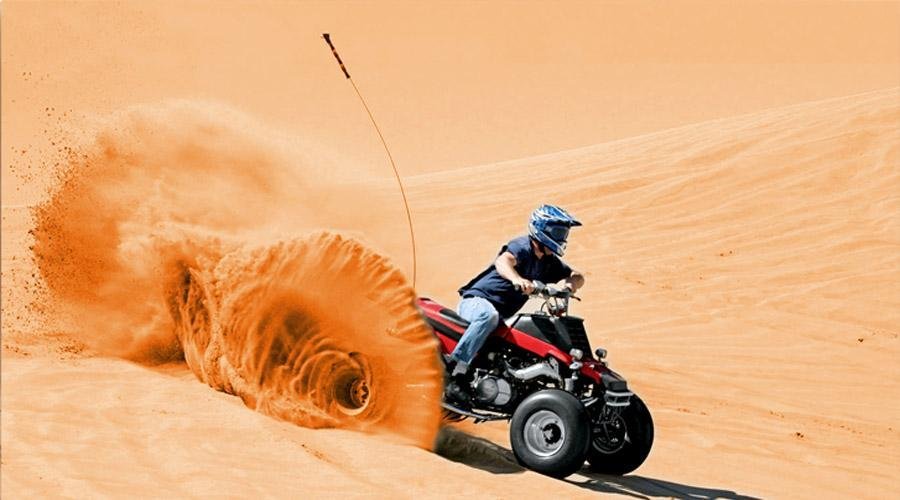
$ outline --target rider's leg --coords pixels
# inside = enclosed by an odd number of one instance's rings
[[[451,359],[457,362],[451,375],[458,375],[466,373],[469,365],[490,334],[498,327],[500,317],[494,306],[486,299],[479,297],[468,297],[461,300],[458,307],[458,314],[470,323],[451,355]]]

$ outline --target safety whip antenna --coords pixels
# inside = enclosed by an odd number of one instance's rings
[[[380,139],[388,158],[396,178],[402,197],[406,212],[412,249],[412,285],[415,290],[417,270],[416,269],[416,248],[413,224],[405,190],[399,173],[392,155],[381,131],[370,109],[355,83],[352,79],[330,38],[330,34],[324,32],[322,36],[330,48],[343,73],[351,84],[368,115]]]

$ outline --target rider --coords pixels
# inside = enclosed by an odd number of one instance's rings
[[[454,399],[465,400],[469,366],[488,336],[498,325],[501,318],[510,318],[528,301],[528,296],[534,289],[533,280],[549,283],[554,283],[573,292],[584,285],[584,277],[561,260],[565,250],[569,229],[582,224],[559,206],[543,205],[532,212],[529,224],[529,235],[515,238],[502,247],[494,263],[458,290],[462,298],[458,307],[458,314],[470,323],[451,355],[453,381],[448,392]]]

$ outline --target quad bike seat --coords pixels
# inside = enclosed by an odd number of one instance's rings
[[[469,322],[462,318],[455,312],[448,308],[444,308],[439,311],[440,315],[445,319],[465,329],[469,326]]]

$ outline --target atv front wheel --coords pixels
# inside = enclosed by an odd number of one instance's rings
[[[535,393],[527,397],[518,407],[512,417],[510,429],[510,438],[514,455],[521,464],[537,472],[559,478],[565,477],[580,469],[584,463],[590,444],[590,421],[584,405],[573,395],[565,391],[554,389],[547,389]]]
[[[611,475],[624,475],[636,470],[645,460],[649,454],[652,446],[654,435],[654,430],[652,418],[647,407],[636,394],[630,397],[630,403],[617,418],[612,421],[600,425],[592,429],[591,445],[588,455],[588,460],[593,471]]]

